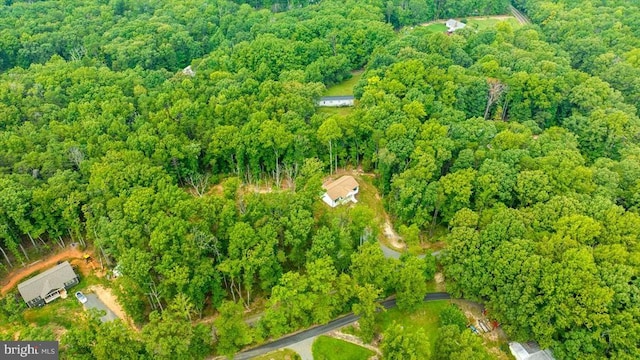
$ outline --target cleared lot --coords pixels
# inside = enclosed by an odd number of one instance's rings
[[[106,312],[106,314],[100,318],[102,322],[106,322],[114,320],[118,318],[95,294],[85,294],[87,301],[84,305],[86,310],[93,309],[97,309]]]

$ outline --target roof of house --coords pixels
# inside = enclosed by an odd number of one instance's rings
[[[325,101],[348,100],[354,100],[354,96],[352,95],[347,95],[343,96],[328,96],[322,97],[321,96],[320,101]]]
[[[65,283],[77,277],[68,261],[66,261],[34,277],[19,284],[18,289],[24,300],[28,302],[40,296],[44,299],[45,297],[51,290],[63,288]]]
[[[327,183],[322,187],[325,188],[328,195],[334,201],[339,198],[344,198],[354,189],[359,186],[356,180],[351,176],[343,176],[338,179],[332,182]]]
[[[185,75],[192,77],[195,76],[195,72],[192,68],[190,64],[189,66],[188,66],[182,70],[182,74]]]
[[[455,30],[464,28],[467,25],[454,19],[448,19],[445,24],[448,28],[448,31],[455,31]]]
[[[517,360],[555,360],[550,350],[542,350],[534,343],[526,343],[510,342],[509,347],[512,353]]]

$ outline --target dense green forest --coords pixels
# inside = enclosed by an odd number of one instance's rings
[[[25,260],[25,248],[43,254],[69,240],[90,242],[120,268],[123,275],[116,282],[119,298],[128,314],[143,328],[139,335],[119,323],[102,324],[92,316],[64,335],[61,344],[69,358],[129,358],[203,358],[212,350],[229,355],[246,345],[329,320],[351,310],[360,315],[363,338],[373,338],[376,300],[396,292],[401,309],[414,309],[426,291],[425,280],[434,275],[432,262],[410,255],[388,260],[378,246],[373,210],[359,206],[328,212],[319,199],[321,182],[334,167],[352,167],[376,174],[376,184],[397,226],[416,228],[427,242],[435,230],[447,229],[446,248],[441,259],[448,290],[455,296],[483,302],[513,340],[536,340],[560,359],[640,358],[640,122],[637,109],[640,93],[640,13],[637,4],[627,1],[515,0],[535,24],[515,28],[506,22],[482,31],[469,26],[451,35],[406,26],[441,18],[506,13],[508,1],[364,1],[280,2],[75,0],[6,2],[0,8],[0,245],[18,263]],[[365,69],[355,91],[357,106],[346,115],[319,112],[315,104],[327,87],[350,77],[354,69]],[[243,309],[255,307],[257,298],[266,311],[253,329],[242,322]],[[478,346],[462,328],[449,325],[450,343]],[[0,314],[17,322],[18,307],[8,298],[2,301]],[[212,344],[210,325],[192,323],[215,310],[217,338]],[[52,330],[31,328],[21,337],[51,339]],[[267,184],[286,190],[261,193],[246,189]],[[181,72],[189,64],[195,73]]]

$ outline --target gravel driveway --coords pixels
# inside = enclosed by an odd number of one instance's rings
[[[96,309],[101,310],[106,312],[106,314],[99,319],[103,322],[111,321],[117,319],[117,317],[98,297],[94,294],[85,294],[87,301],[84,305],[85,310]]]

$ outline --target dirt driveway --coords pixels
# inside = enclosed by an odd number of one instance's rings
[[[82,259],[83,253],[77,246],[68,246],[65,250],[50,257],[43,260],[40,260],[23,268],[15,270],[7,275],[2,282],[2,286],[1,295],[3,295],[16,286],[19,282],[35,272],[38,271],[49,268],[53,265],[55,265],[60,261],[78,259]]]
[[[127,316],[127,315],[118,302],[117,298],[111,291],[111,289],[104,287],[100,285],[92,285],[86,289],[87,292],[95,294],[100,301],[112,312],[119,318],[121,319],[133,329],[138,331],[140,330],[136,327],[131,318]]]

